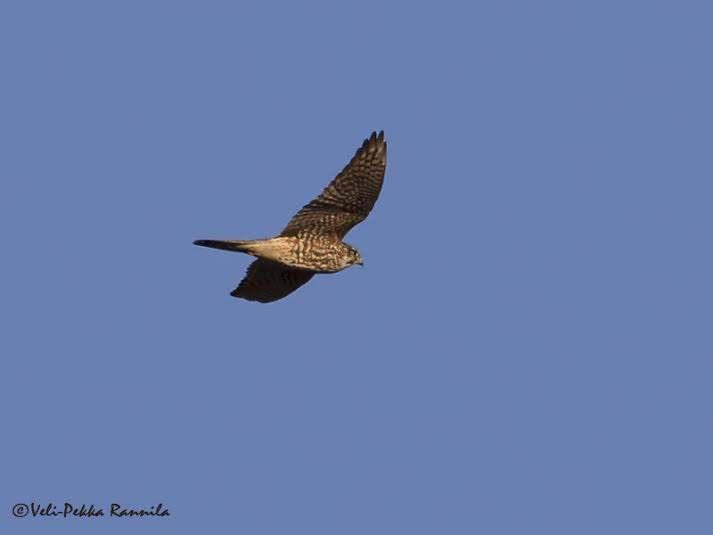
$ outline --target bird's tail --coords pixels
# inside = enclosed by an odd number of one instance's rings
[[[250,246],[253,242],[253,240],[197,240],[193,242],[196,245],[211,248],[232,251],[250,253]]]

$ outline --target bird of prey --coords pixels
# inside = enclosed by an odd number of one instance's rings
[[[232,296],[265,303],[281,299],[309,281],[316,273],[335,273],[353,265],[364,265],[361,256],[355,248],[342,241],[350,229],[367,218],[381,191],[386,165],[387,146],[383,131],[378,134],[374,132],[363,143],[349,163],[326,187],[319,196],[303,207],[289,222],[279,235],[271,238],[251,240],[196,240],[193,244],[212,248],[246,253],[257,258],[249,267],[243,280],[231,294]]]

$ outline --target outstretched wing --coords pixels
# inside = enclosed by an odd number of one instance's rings
[[[307,282],[313,277],[314,273],[304,270],[292,269],[280,264],[263,259],[256,259],[249,267],[246,275],[239,285],[231,294],[232,296],[265,303],[278,300],[288,295]]]
[[[305,206],[295,215],[282,232],[280,236],[295,236],[306,233],[328,235],[336,235],[340,241],[352,227],[366,219],[375,204],[382,187],[386,164],[387,146],[383,131],[378,134],[374,132],[363,143],[349,163],[315,199]]]

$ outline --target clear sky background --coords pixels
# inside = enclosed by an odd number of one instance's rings
[[[396,534],[713,534],[712,336],[712,141],[711,8],[704,2],[349,2],[85,2],[3,2],[0,12],[0,158],[2,475],[2,533],[76,533]],[[390,156],[383,192],[370,218],[348,236],[367,264],[333,276],[320,276],[283,301],[264,306],[229,297],[251,259],[246,256],[194,247],[196,238],[248,238],[272,235],[336,174],[371,130],[386,130]],[[102,519],[12,518],[13,503],[169,505],[170,519]]]

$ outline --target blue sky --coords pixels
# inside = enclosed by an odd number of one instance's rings
[[[512,2],[463,3],[7,2],[0,9],[2,275],[2,484],[3,533],[126,533],[128,523],[137,533],[354,534],[558,534],[711,533],[711,354],[712,105],[710,7],[702,2]],[[192,246],[196,238],[249,238],[273,235],[341,169],[367,134],[382,128],[390,144],[384,190],[370,218],[347,237],[364,256],[366,267],[316,279],[285,300],[267,306],[230,298],[250,258]],[[14,503],[168,505],[170,519],[98,519],[12,518]]]

